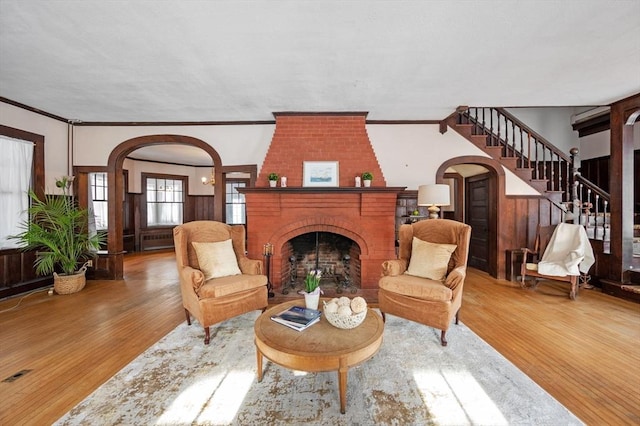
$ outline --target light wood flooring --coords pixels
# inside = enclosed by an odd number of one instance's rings
[[[125,261],[125,281],[89,281],[85,290],[73,295],[48,296],[46,291],[26,296],[0,300],[0,425],[42,425],[51,424],[146,349],[184,320],[173,252],[160,252],[146,255],[128,255]],[[590,425],[640,424],[640,305],[591,290],[582,290],[576,301],[569,300],[567,284],[542,282],[536,291],[521,289],[517,284],[491,278],[487,274],[470,269],[467,277],[460,319],[474,331],[586,423]],[[30,370],[12,382],[1,381],[23,370]],[[296,295],[276,295],[269,303],[276,303]],[[375,291],[358,292],[375,303]],[[456,332],[453,324],[447,335],[450,341],[455,340]],[[210,350],[216,350],[213,339]]]

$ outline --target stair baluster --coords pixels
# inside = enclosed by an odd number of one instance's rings
[[[602,221],[605,231],[597,236],[601,238],[607,235],[606,220],[607,209],[610,198],[608,193],[582,177],[579,172],[578,149],[571,149],[571,155],[567,155],[503,108],[460,107],[450,117],[449,125],[453,127],[457,125],[464,126],[466,130],[456,128],[462,135],[484,135],[485,139],[483,143],[480,138],[469,138],[481,148],[494,147],[501,147],[501,150],[486,150],[490,155],[515,173],[527,180],[550,200],[551,204],[562,211],[560,216],[564,217],[571,208],[574,223],[580,223],[587,227],[590,226],[589,219],[582,210],[591,202],[591,192],[597,195],[594,206],[598,215],[602,215]],[[529,180],[523,173],[528,167],[530,171]],[[518,136],[521,141],[518,146]],[[560,198],[556,194],[563,194]]]

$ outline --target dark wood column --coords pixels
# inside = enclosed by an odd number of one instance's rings
[[[611,254],[612,260],[609,273],[611,279],[622,283],[624,271],[634,269],[633,260],[633,221],[634,183],[634,159],[633,124],[640,114],[640,93],[611,104],[610,175],[611,217]]]

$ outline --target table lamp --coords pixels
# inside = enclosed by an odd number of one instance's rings
[[[418,206],[428,206],[429,218],[434,219],[439,218],[439,214],[440,208],[437,206],[443,206],[450,205],[450,189],[448,184],[431,184],[429,185],[421,185],[418,189]]]

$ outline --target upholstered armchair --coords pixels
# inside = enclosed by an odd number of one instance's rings
[[[253,310],[264,310],[268,304],[267,278],[262,271],[262,261],[250,259],[245,255],[245,228],[241,225],[231,226],[217,221],[194,221],[175,227],[173,231],[178,272],[183,303],[188,324],[191,325],[192,314],[205,329],[205,345],[210,343],[209,326]]]
[[[471,231],[471,226],[456,221],[444,219],[431,219],[400,226],[399,233],[399,259],[385,261],[382,266],[383,275],[379,282],[379,307],[384,320],[388,313],[441,330],[441,346],[447,346],[446,333],[455,315],[457,325],[459,310],[461,306]]]

